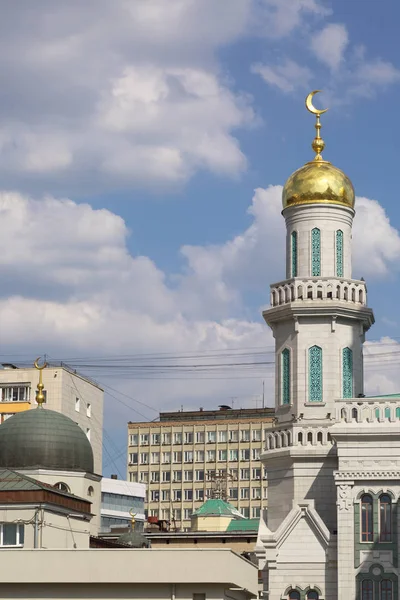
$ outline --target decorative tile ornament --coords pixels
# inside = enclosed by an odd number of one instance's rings
[[[309,402],[323,402],[323,376],[322,353],[322,348],[318,346],[314,346],[309,349]]]
[[[321,276],[321,234],[320,229],[314,228],[311,233],[311,264],[312,276]]]
[[[291,377],[290,362],[290,350],[286,347],[282,352],[281,358],[282,378],[282,404],[290,404]]]
[[[339,230],[336,233],[336,276],[339,277],[343,277],[343,231]]]
[[[342,388],[343,398],[353,398],[353,351],[347,347],[342,350]]]
[[[291,277],[297,277],[297,270],[298,272],[297,265],[298,258],[297,241],[297,231],[293,231],[291,234]]]

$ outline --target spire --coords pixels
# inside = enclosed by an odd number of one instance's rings
[[[40,371],[39,372],[39,382],[37,386],[36,401],[38,405],[38,408],[43,408],[42,404],[46,402],[45,396],[43,392],[44,386],[43,382],[42,373],[43,369],[47,367],[47,363],[45,361],[42,366],[39,366],[38,362],[40,358],[39,356],[35,361],[34,364],[35,368]]]
[[[314,161],[323,161],[322,152],[325,146],[325,143],[320,135],[321,126],[320,119],[321,114],[325,113],[328,109],[328,108],[321,110],[315,108],[312,103],[313,96],[322,90],[313,90],[307,97],[305,101],[306,106],[307,110],[316,116],[316,122],[315,126],[316,132],[316,136],[312,143],[312,147],[316,154]]]

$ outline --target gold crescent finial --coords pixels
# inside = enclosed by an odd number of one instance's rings
[[[135,521],[136,513],[133,512],[133,508],[131,508],[129,512],[129,513],[131,516],[131,527],[133,530],[135,523]]]
[[[316,136],[312,143],[312,147],[316,154],[314,158],[315,161],[322,161],[323,159],[322,154],[321,154],[325,146],[325,144],[320,135],[320,131],[321,127],[320,118],[321,114],[327,112],[328,108],[319,110],[315,108],[312,102],[313,96],[317,93],[321,92],[321,90],[315,90],[308,94],[305,100],[306,107],[308,111],[316,116],[316,122],[315,126],[316,132]]]
[[[39,382],[37,386],[36,401],[38,405],[38,407],[42,408],[43,403],[47,401],[43,392],[44,387],[42,375],[42,371],[47,367],[47,363],[45,360],[42,366],[39,366],[39,362],[40,358],[39,356],[34,362],[34,365],[37,370],[39,370]]]

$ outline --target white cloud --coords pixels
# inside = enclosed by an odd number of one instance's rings
[[[326,17],[332,12],[317,0],[261,0],[259,10],[255,13],[259,21],[259,28],[263,30],[264,34],[269,37],[276,38],[285,37],[311,17]]]
[[[308,88],[312,77],[312,72],[306,67],[298,64],[292,60],[286,59],[286,61],[280,65],[272,66],[259,63],[252,65],[251,69],[252,73],[260,75],[265,82],[273,86],[277,87],[283,92],[292,92],[299,88]]]
[[[333,70],[337,70],[341,64],[344,58],[344,54],[349,41],[348,33],[345,25],[331,23],[319,32],[312,35],[311,46],[316,58]]]

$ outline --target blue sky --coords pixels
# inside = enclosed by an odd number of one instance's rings
[[[251,362],[264,350],[264,362],[271,363],[272,336],[260,318],[262,307],[268,303],[268,284],[283,277],[284,226],[280,211],[280,188],[290,173],[312,157],[313,118],[304,108],[304,98],[311,89],[324,89],[315,104],[331,108],[323,118],[324,156],[346,172],[353,181],[358,198],[354,235],[354,277],[365,276],[377,322],[369,335],[366,381],[368,393],[390,393],[400,388],[396,365],[400,329],[396,299],[399,292],[400,218],[398,203],[398,107],[400,103],[400,63],[397,26],[400,9],[396,1],[254,0],[96,0],[62,3],[24,0],[8,10],[0,25],[0,279],[0,354],[30,360],[44,353],[56,358],[93,359],[118,355],[163,354],[172,360],[190,353],[207,363],[209,353],[227,358],[244,354]],[[92,369],[87,372],[118,391],[106,395],[108,462],[124,447],[127,419],[154,418],[157,410],[219,405],[234,398],[237,405],[250,406],[259,400],[264,379],[268,404],[273,404],[272,364],[252,370],[250,379],[241,370],[221,373],[218,378],[198,377],[138,379],[125,371],[123,377]],[[124,472],[124,456],[116,461]],[[137,398],[153,409],[134,403]]]

